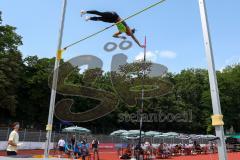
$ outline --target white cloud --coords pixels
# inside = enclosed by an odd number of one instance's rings
[[[231,65],[237,64],[240,63],[240,56],[233,56],[225,60],[225,63],[223,65],[220,69],[221,72],[226,66]]]
[[[154,62],[157,60],[157,54],[155,52],[147,51],[146,54],[146,59],[151,61]],[[145,53],[141,52],[135,57],[135,60],[143,60],[144,56],[144,54]]]
[[[157,57],[172,59],[176,58],[176,53],[172,51],[167,50],[163,51],[160,51],[156,50],[154,51],[147,51],[146,54],[146,59],[151,61],[153,62],[157,62],[155,61],[159,58]],[[140,52],[135,58],[135,60],[143,60],[144,53],[142,52]]]
[[[79,69],[80,69],[79,73],[82,74],[88,69],[88,65],[82,65],[84,66],[80,66]]]
[[[166,50],[164,51],[159,51],[161,52],[157,51],[155,52],[158,53],[159,56],[163,58],[167,58],[172,59],[176,58],[176,53],[172,51]]]

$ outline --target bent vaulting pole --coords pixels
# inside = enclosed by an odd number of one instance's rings
[[[52,128],[54,112],[56,95],[57,84],[58,76],[58,69],[60,64],[62,51],[61,50],[62,45],[62,41],[64,26],[65,14],[66,12],[67,0],[63,0],[63,7],[62,11],[61,22],[60,26],[58,44],[57,49],[57,53],[55,61],[55,65],[54,69],[52,85],[51,95],[50,104],[49,110],[48,123],[46,127],[47,132],[46,137],[45,147],[44,152],[44,157],[47,158],[49,157],[49,153],[51,141]]]
[[[219,137],[218,144],[218,150],[219,160],[227,160],[226,143],[225,145],[224,131],[223,124],[224,126],[223,119],[222,121],[223,117],[221,110],[219,94],[218,88],[217,79],[215,68],[213,53],[212,49],[210,33],[208,23],[207,13],[206,9],[205,0],[199,0],[200,13],[201,17],[202,26],[204,41],[206,56],[207,57],[208,69],[210,87],[212,103],[213,110],[212,123],[212,124],[215,128],[216,136]]]

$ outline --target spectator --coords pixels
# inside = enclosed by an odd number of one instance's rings
[[[150,142],[146,141],[144,144],[145,148],[146,147],[150,146]]]
[[[132,147],[130,144],[128,144],[126,149],[122,155],[121,154],[120,159],[130,159],[131,157],[132,151],[131,153]]]
[[[76,159],[80,158],[81,154],[81,144],[75,143],[74,146],[74,155]]]
[[[170,149],[166,143],[163,144],[163,149],[166,155],[169,156],[171,155]]]
[[[142,144],[137,144],[135,147],[135,155],[137,159],[143,159],[144,153],[144,151],[141,145]]]
[[[209,146],[210,153],[214,153],[214,149],[213,142],[212,141],[208,142],[210,143]]]
[[[76,141],[76,136],[74,134],[71,138],[71,143],[74,148]]]
[[[194,140],[194,145],[193,146],[194,152],[198,153],[199,154],[200,154],[202,150],[200,144],[199,144],[195,141]]]
[[[8,141],[7,152],[7,156],[12,156],[17,155],[17,148],[19,141],[19,136],[18,131],[20,127],[20,126],[19,122],[15,122],[14,124],[13,122],[13,131],[10,133]]]
[[[69,143],[67,144],[65,144],[65,148],[63,149],[65,149],[65,153],[70,157],[68,158],[73,158],[74,156],[72,145]]]
[[[164,147],[162,142],[158,147],[158,152],[161,154],[163,154],[164,150]]]
[[[82,143],[81,152],[82,156],[82,160],[85,160],[85,157],[90,155],[89,154],[89,153],[86,143]]]
[[[64,154],[65,148],[65,142],[63,138],[64,137],[61,137],[58,142],[58,148],[60,153],[60,157]]]
[[[82,144],[86,144],[87,142],[86,138],[83,138],[81,142]]]
[[[95,160],[95,155],[97,155],[97,160],[99,160],[99,155],[98,148],[99,142],[96,138],[92,141],[92,145],[94,160]]]

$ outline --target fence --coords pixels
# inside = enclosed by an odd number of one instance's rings
[[[71,136],[75,134],[77,140],[81,140],[83,138],[90,142],[94,139],[92,138],[96,138],[102,143],[129,143],[138,141],[136,140],[129,140],[123,139],[119,137],[115,137],[107,135],[100,135],[84,134],[86,135],[75,133],[62,133],[52,131],[52,137],[51,141],[53,142],[57,142],[61,136],[62,137],[67,141],[70,140]],[[25,129],[20,131],[19,132],[19,137],[20,141],[29,142],[44,142],[46,139],[46,132],[44,131],[33,131]],[[169,138],[165,138],[163,137],[159,138],[143,137],[143,141],[148,141],[152,143],[161,144],[159,143],[176,144],[189,144],[190,140],[189,139]],[[12,129],[0,129],[0,141],[7,141],[10,133]],[[193,140],[200,144],[207,144],[208,140],[199,138],[201,139],[199,139]]]
[[[89,142],[93,140],[93,138],[97,138],[100,142],[105,143],[120,143],[121,141],[122,140],[118,137],[114,137],[106,135],[97,135],[87,134],[69,133],[61,133],[52,131],[52,137],[51,141],[53,142],[57,142],[58,141],[60,137],[62,137],[66,140],[70,140],[70,139],[73,134],[76,135],[76,139],[79,140],[80,140],[83,138],[87,140]],[[25,129],[20,131],[19,132],[19,139],[20,141],[29,142],[44,142],[46,139],[46,132],[44,131],[33,131]],[[0,129],[0,141],[7,141],[10,133],[11,131],[11,129]]]

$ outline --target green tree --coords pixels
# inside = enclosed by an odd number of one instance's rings
[[[15,115],[15,110],[17,106],[18,101],[17,100],[17,89],[20,84],[19,79],[21,75],[22,69],[22,56],[18,48],[22,44],[21,37],[16,32],[16,27],[15,27],[8,25],[3,25],[1,17],[1,11],[0,14],[0,92],[0,107],[1,111],[0,113],[0,117],[5,120],[11,115]]]
[[[224,115],[225,128],[228,129],[232,127],[233,126],[236,131],[240,132],[240,123],[239,125],[240,117],[240,90],[239,92],[240,84],[240,64],[236,64],[236,65],[226,67],[222,72],[218,72],[219,86],[220,97],[222,110]]]
[[[190,130],[194,132],[202,132],[206,131],[207,124],[205,123],[206,119],[210,117],[211,105],[210,105],[204,101],[204,94],[209,96],[209,94],[205,94],[205,92],[209,93],[209,87],[207,75],[207,71],[206,70],[196,69],[189,69],[187,70],[183,70],[182,72],[175,76],[175,93],[177,100],[177,105],[179,110],[191,110],[193,116],[192,123],[189,125],[188,130]]]
[[[22,74],[21,81],[21,85],[18,90],[18,100],[19,102],[17,110],[17,118],[20,119],[24,120],[24,124],[25,126],[31,124],[38,128],[42,127],[46,124],[47,120],[48,112],[50,97],[50,89],[48,85],[48,79],[50,74],[51,74],[54,64],[54,58],[51,59],[45,58],[40,59],[36,56],[29,56],[24,59],[24,71]]]

